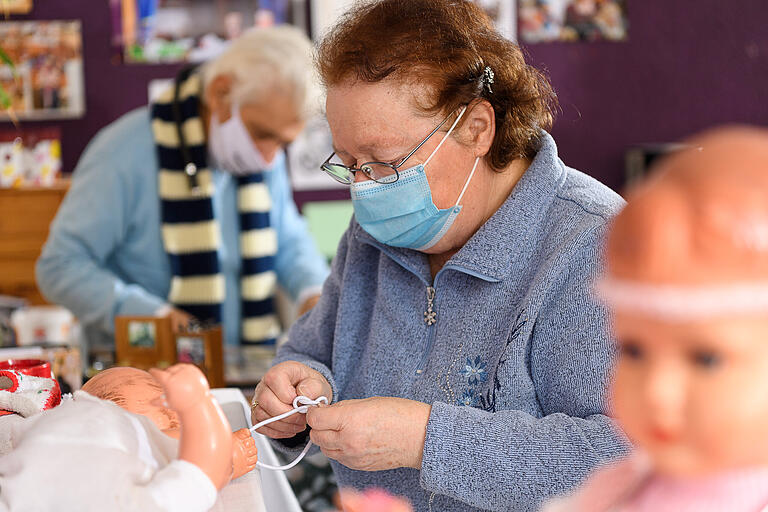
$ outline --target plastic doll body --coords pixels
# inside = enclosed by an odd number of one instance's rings
[[[78,390],[73,398],[48,411],[26,418],[14,415],[0,421],[0,430],[8,434],[10,450],[0,457],[0,511],[65,510],[90,511],[203,512],[210,509],[217,500],[217,489],[209,475],[193,463],[177,458],[179,443],[161,432],[147,417],[130,413],[111,402],[99,399]]]
[[[180,440],[179,458],[195,463],[205,463],[207,470],[200,466],[206,473],[210,470],[217,480],[212,479],[219,489],[230,480],[252,471],[257,461],[257,451],[254,440],[246,428],[233,433],[229,432],[229,425],[220,408],[209,392],[208,385],[199,369],[189,365],[177,365],[165,371],[153,370],[149,373],[135,368],[121,367],[106,370],[87,382],[83,390],[97,397],[115,402],[128,411],[145,416],[151,420],[167,435]],[[222,484],[221,468],[227,465],[226,476]],[[221,455],[231,453],[231,462]],[[228,437],[230,442],[222,441],[222,437]],[[164,404],[164,387],[166,401],[170,408]],[[222,427],[226,432],[226,436],[222,436]]]
[[[193,365],[179,364],[164,370],[153,369],[149,372],[163,387],[167,404],[178,414],[181,431],[179,453],[179,458],[195,465],[205,472],[218,489],[223,488],[229,481],[232,475],[232,433],[228,422],[220,407],[210,394],[208,383],[199,369]]]
[[[608,273],[598,288],[613,312],[613,323],[619,350],[612,387],[612,408],[620,424],[637,448],[636,456],[596,472],[579,492],[549,509],[570,511],[761,510],[768,506],[768,444],[764,442],[768,419],[768,131],[734,128],[707,134],[693,142],[703,150],[691,150],[667,160],[652,178],[631,195],[628,207],[616,218],[607,246]]]

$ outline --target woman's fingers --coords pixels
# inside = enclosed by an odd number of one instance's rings
[[[270,428],[271,424],[258,430],[258,433],[262,434],[270,438],[275,439],[289,439],[294,437],[302,431],[294,433],[286,433]]]
[[[293,409],[292,405],[287,405],[279,400],[269,388],[260,384],[255,395],[255,399],[258,405],[252,412],[252,421],[254,425],[289,411]],[[280,438],[292,437],[301,432],[306,428],[306,419],[304,414],[296,413],[281,420],[270,423],[259,429],[258,432],[269,437]]]
[[[291,404],[297,395],[296,385],[304,379],[301,369],[297,366],[304,366],[296,364],[284,364],[273,367],[264,377],[262,381],[273,393],[279,401],[285,404]]]
[[[261,408],[267,416],[259,418],[259,421],[279,415],[293,410],[292,400],[288,402],[284,402],[277,397],[271,388],[261,382],[257,387],[254,400],[259,406],[254,409],[257,411]],[[285,419],[288,423],[303,423],[303,420],[297,422],[293,415]]]
[[[306,429],[306,425],[301,425],[289,424],[281,421],[277,421],[265,425],[257,430],[258,432],[263,434],[265,433],[264,429],[268,428],[269,429],[291,437],[301,432]]]
[[[340,435],[338,432],[330,430],[324,431],[313,430],[310,431],[310,440],[324,450],[339,451],[342,449],[340,439]]]
[[[322,396],[330,397],[330,386],[319,373],[300,363],[292,362],[287,362],[276,365],[267,373],[257,387],[254,400],[256,404],[252,411],[252,421],[255,425],[293,410],[293,401],[297,396],[302,395],[313,399]],[[283,438],[292,437],[306,429],[307,425],[306,415],[301,413],[295,413],[280,420],[268,424],[257,431],[272,438]]]
[[[298,383],[296,387],[297,394],[308,397],[313,400],[325,395],[330,401],[331,397],[329,391],[330,387],[321,376],[312,376],[305,379]]]

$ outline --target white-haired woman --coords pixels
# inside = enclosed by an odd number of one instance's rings
[[[82,322],[90,345],[111,343],[115,315],[170,315],[177,326],[192,319],[224,324],[226,344],[271,344],[279,332],[271,301],[277,281],[306,309],[312,305],[327,274],[327,264],[314,247],[293,203],[281,149],[299,134],[318,103],[318,88],[311,76],[312,49],[308,39],[297,30],[285,27],[248,31],[220,57],[201,68],[182,71],[171,88],[153,104],[127,114],[99,132],[78,162],[71,188],[55,220],[37,268],[37,279],[45,297],[72,310]]]

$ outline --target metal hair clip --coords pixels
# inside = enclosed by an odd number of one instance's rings
[[[491,68],[487,65],[484,69],[481,79],[484,87],[487,88],[489,94],[493,94],[491,86],[494,82],[495,75]]]

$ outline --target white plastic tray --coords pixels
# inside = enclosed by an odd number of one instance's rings
[[[283,471],[261,470],[257,468],[250,473],[232,482],[220,492],[219,500],[211,510],[225,512],[302,512],[298,502]],[[234,431],[252,426],[249,406],[242,392],[236,388],[212,389],[212,394],[220,404]],[[254,433],[259,460],[271,465],[280,465],[272,447],[265,436]]]

